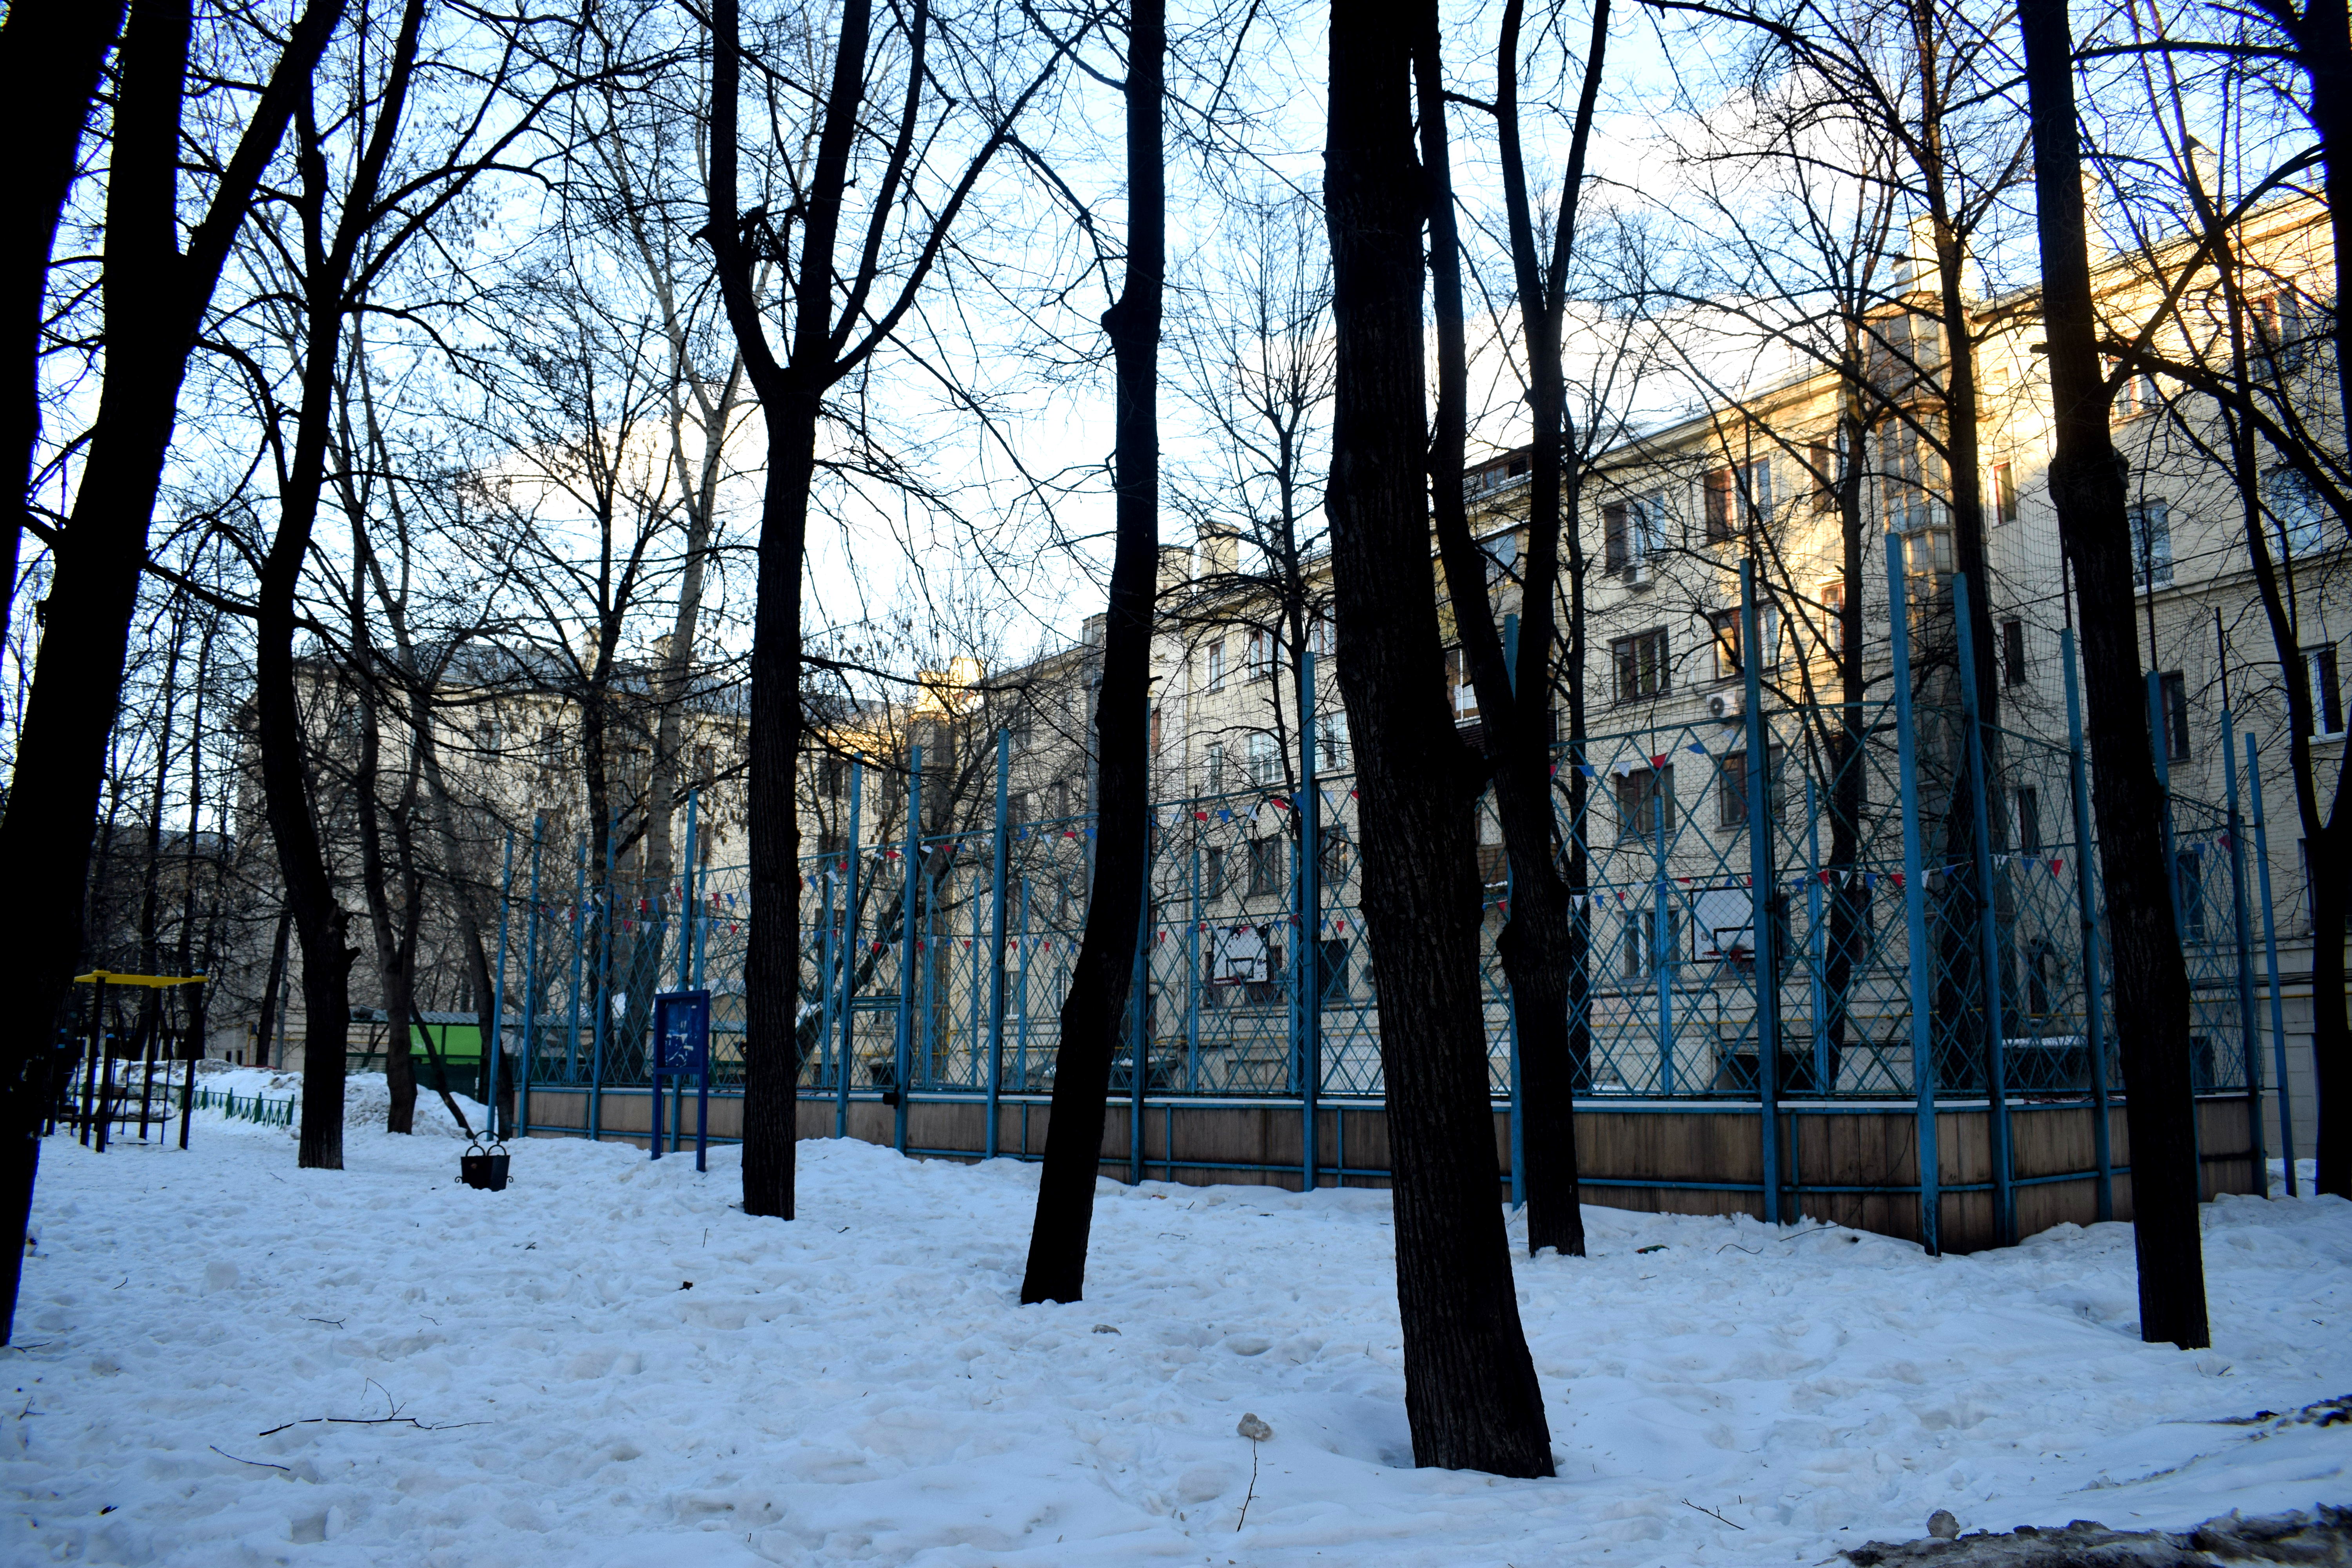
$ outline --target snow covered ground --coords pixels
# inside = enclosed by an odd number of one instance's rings
[[[2128,1229],[2067,1227],[2002,1253],[1931,1260],[1906,1244],[1848,1231],[1588,1210],[1594,1257],[1517,1262],[1521,1308],[1547,1394],[1559,1479],[1525,1483],[1410,1468],[1384,1194],[1102,1186],[1087,1302],[1017,1307],[1035,1169],[915,1163],[859,1143],[803,1142],[800,1222],[745,1218],[733,1152],[651,1163],[620,1145],[538,1140],[518,1149],[508,1193],[463,1189],[450,1136],[396,1139],[354,1123],[343,1173],[298,1171],[287,1131],[201,1116],[191,1150],[47,1142],[16,1350],[0,1365],[0,1562],[702,1567],[760,1563],[1078,1564],[1817,1564],[1843,1544],[1915,1537],[1939,1507],[1973,1531],[2090,1518],[2123,1528],[2347,1500],[2352,1426],[2247,1418],[2352,1392],[2352,1204],[2227,1200],[2206,1211],[2214,1351],[2191,1354],[2137,1342]],[[1244,1411],[1274,1428],[1263,1446],[1235,1435]]]

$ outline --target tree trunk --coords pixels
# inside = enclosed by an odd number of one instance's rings
[[[2112,443],[2089,270],[2068,21],[2063,0],[2026,0],[2020,12],[2031,107],[2045,324],[2056,433],[2050,479],[2064,550],[2074,567],[2094,769],[2093,795],[2114,960],[2116,1030],[2124,1058],[2142,1338],[2193,1349],[2210,1344],[2198,1211],[2200,1179],[2189,1049],[2189,991],[2160,835],[2163,804],[2155,773],[2137,631],[2125,474]]]
[[[1496,1185],[1477,954],[1479,915],[1472,823],[1477,769],[1451,726],[1443,688],[1425,487],[1420,189],[1402,175],[1414,170],[1409,61],[1420,14],[1393,6],[1339,5],[1331,18],[1325,204],[1333,252],[1336,382],[1328,510],[1331,526],[1339,670],[1358,754],[1363,910],[1380,1009],[1408,1413],[1417,1464],[1528,1477],[1553,1474],[1543,1402],[1520,1326]]]
[[[0,472],[27,487],[41,426],[38,371],[47,270],[60,217],[76,173],[79,142],[89,124],[104,60],[122,25],[125,0],[93,0],[88,5],[15,5],[0,30],[0,110],[6,117],[14,195],[5,205],[16,216],[0,279],[0,297],[14,321],[17,356],[0,393]],[[22,525],[30,510],[21,490],[0,517],[0,643],[6,639],[17,576]]]
[[[47,1024],[64,1004],[82,935],[84,886],[110,729],[115,717],[146,539],[190,351],[246,205],[340,14],[339,0],[314,0],[295,27],[184,257],[178,242],[181,106],[193,25],[187,0],[148,0],[121,39],[110,174],[103,303],[108,347],[107,373],[72,513],[55,552],[48,619],[21,726],[5,816],[0,818],[0,855],[27,887],[49,891],[0,907],[0,948],[14,955],[23,1016],[45,1022],[0,1056],[0,1328],[3,1336],[13,1322],[48,1054]]]
[[[1148,865],[1150,652],[1157,577],[1159,483],[1157,357],[1161,328],[1166,216],[1162,144],[1167,27],[1165,0],[1129,0],[1128,71],[1124,85],[1129,232],[1125,277],[1119,297],[1102,318],[1115,360],[1115,548],[1095,720],[1097,766],[1097,853],[1084,931],[1060,1020],[1060,1038],[1047,1141],[1021,1300],[1024,1303],[1081,1300],[1110,1068],[1129,1011]],[[1304,1005],[1314,1006],[1314,932],[1307,931],[1297,944]],[[1138,1037],[1131,1064],[1130,1094],[1139,1094],[1148,1080],[1149,1038]]]

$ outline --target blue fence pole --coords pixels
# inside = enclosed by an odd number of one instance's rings
[[[1933,1026],[1929,1005],[1934,981],[1925,909],[1924,853],[1919,816],[1918,764],[1909,650],[1907,597],[1901,536],[1890,532],[1885,536],[1893,689],[1895,707],[1906,943],[1909,951],[1909,1010],[1916,1121],[1916,1151],[1922,1245],[1929,1255],[1940,1253],[1940,1164],[1932,1051]]]
[[[1300,872],[1297,883],[1298,962],[1304,1191],[1317,1189],[1318,1166],[1317,1143],[1320,1065],[1320,1016],[1324,983],[1321,945],[1321,900],[1319,872],[1319,794],[1316,749],[1317,656],[1310,647],[1302,654],[1298,684],[1299,772]]]
[[[1826,954],[1822,900],[1822,877],[1817,792],[1815,783],[1809,771],[1805,780],[1808,836],[1807,889],[1808,936],[1807,941],[1808,984],[1811,1010],[1814,1094],[1824,1095],[1834,1089],[1829,1058],[1830,1037],[1824,1025],[1826,1004],[1823,984]]]
[[[497,966],[494,978],[491,1014],[486,1049],[488,1109],[486,1119],[490,1135],[495,1139],[500,1135],[499,1083],[501,1059],[503,999],[506,976],[514,834],[509,829],[506,837],[501,884]]]
[[[688,804],[686,840],[683,874],[680,884],[679,918],[680,921],[677,984],[681,991],[692,987],[694,935],[697,927],[698,790],[690,790]]]
[[[988,1093],[986,1157],[996,1158],[1000,1151],[1000,1104],[1006,1000],[1007,881],[1009,870],[1009,778],[1010,731],[1000,730],[997,739],[997,781],[992,845]]]
[[[2293,1126],[2291,1083],[2287,1069],[2283,1000],[2266,837],[2265,818],[2255,739],[2251,733],[2244,741],[2264,942],[2283,1162],[2286,1195],[2299,1196]],[[2267,1174],[2263,1173],[2263,1186],[2267,1195]]]
[[[910,747],[901,917],[899,995],[894,1046],[894,1147],[903,1155],[906,1150],[908,1119],[908,1091],[910,1076],[912,1010],[917,995],[918,905],[920,900],[920,817],[923,751],[919,745]]]
[[[2082,936],[2081,955],[2084,994],[2084,1032],[2095,1113],[2094,1123],[2095,1153],[2097,1170],[2096,1218],[2103,1223],[2114,1219],[2111,1108],[2107,1073],[2107,1047],[2105,1034],[2104,963],[2100,942],[2096,881],[2092,860],[2092,825],[2074,638],[2071,626],[2062,630],[2062,650],[2067,706],[2076,885]]]
[[[832,864],[820,866],[823,889],[819,975],[819,1041],[817,1082],[822,1087],[829,1066],[837,1079],[841,1064],[834,1058],[836,1042],[835,1030],[836,962],[845,952],[837,939],[835,900],[838,879]]]
[[[541,863],[545,824],[543,816],[534,816],[529,912],[527,926],[521,1050],[517,1095],[518,1134],[528,1137],[530,1124],[530,1100],[531,1075],[540,1036],[541,1016],[544,1007],[539,958],[539,937],[541,920]]]
[[[846,850],[843,921],[845,954],[838,984],[840,994],[836,1065],[835,1138],[845,1137],[851,1076],[854,1062],[856,977],[863,946],[859,916],[859,903],[864,850],[861,838],[863,761],[853,760],[850,781],[850,812]]]
[[[1186,923],[1186,1005],[1187,1089],[1196,1093],[1202,1089],[1199,1074],[1199,1002],[1201,986],[1200,943],[1202,924],[1202,856],[1199,833],[1187,829],[1191,842],[1189,917]]]
[[[614,885],[615,854],[619,815],[616,811],[608,827],[603,892],[599,900],[600,921],[595,1015],[593,1027],[589,1101],[589,1135],[592,1142],[601,1139],[601,1097],[610,1013],[612,935],[617,900]]]
[[[2001,947],[1995,895],[1987,774],[1989,748],[1984,740],[1969,616],[1969,585],[1964,573],[1954,576],[1955,613],[1971,815],[1975,880],[1977,884],[1981,976],[1979,994],[1984,1014],[1998,1237],[2004,1245],[2017,1241],[2011,1129],[2005,1079],[2004,1000],[2001,984]]]
[[[1508,1145],[1510,1163],[1510,1205],[1515,1211],[1524,1207],[1527,1201],[1525,1173],[1525,1098],[1518,1011],[1516,992],[1507,982],[1505,989],[1507,1011],[1508,1087]],[[1520,617],[1515,612],[1503,617],[1504,668],[1515,697]],[[1504,883],[1505,894],[1504,920],[1508,921],[1507,901],[1515,887],[1507,855]]]
[[[1747,761],[1745,769],[1750,871],[1751,938],[1761,1138],[1762,1216],[1767,1225],[1782,1222],[1782,1204],[1777,1095],[1780,1050],[1778,933],[1774,919],[1779,893],[1771,818],[1769,737],[1762,710],[1761,668],[1768,653],[1760,641],[1753,557],[1741,561],[1741,628]],[[1661,899],[1667,895],[1661,877]]]
[[[579,1016],[587,929],[586,917],[588,845],[583,837],[577,868],[571,933],[572,970],[568,1005],[564,1081],[568,1086],[579,1083]]]
[[[1020,946],[1015,998],[1016,1029],[1016,1078],[1023,1091],[1027,1091],[1029,1082],[1026,1063],[1029,1022],[1027,1006],[1029,973],[1034,939],[1031,932],[1031,883],[1025,875],[1021,880]],[[1025,1152],[1025,1110],[1024,1148]]]
[[[2253,1173],[2260,1192],[2267,1197],[2267,1156],[2263,1122],[2263,1085],[2252,994],[2252,949],[2243,848],[2244,825],[2240,812],[2234,731],[2231,712],[2225,707],[2221,715],[2230,843],[2239,1008],[2250,1120],[2250,1143]]]

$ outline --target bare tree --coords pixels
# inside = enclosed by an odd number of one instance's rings
[[[1337,354],[1328,511],[1332,534],[1339,670],[1356,743],[1362,843],[1362,907],[1381,1005],[1381,1048],[1391,1151],[1399,1305],[1404,1342],[1407,1410],[1417,1464],[1528,1477],[1554,1472],[1541,1395],[1519,1321],[1501,1214],[1496,1200],[1475,913],[1478,907],[1471,816],[1480,771],[1447,714],[1428,538],[1420,246],[1426,193],[1397,175],[1415,165],[1412,122],[1413,45],[1431,24],[1420,10],[1337,14],[1331,27],[1324,205],[1332,242]]]
[[[2056,437],[2049,474],[2064,549],[2074,566],[2088,705],[2088,740],[2099,763],[2091,779],[2116,975],[2116,1033],[2124,1053],[2133,1166],[2134,1225],[2143,1341],[2197,1348],[2210,1343],[2198,1212],[2200,1173],[2189,1068],[2189,990],[2159,830],[2163,809],[2142,693],[2124,476],[2108,427],[2111,390],[2102,374],[2085,232],[2071,39],[2063,0],[2024,0],[2020,11],[2030,102],[2045,321]]]

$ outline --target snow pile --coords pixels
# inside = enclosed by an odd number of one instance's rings
[[[0,1455],[0,1561],[206,1565],[238,1563],[593,1568],[865,1563],[954,1568],[1154,1562],[1252,1565],[1817,1564],[1842,1548],[1916,1536],[1937,1508],[1971,1531],[2095,1519],[2117,1529],[2183,1529],[2235,1508],[2255,1516],[2345,1500],[2352,1425],[2271,1418],[2352,1390],[2352,1204],[2229,1199],[2205,1211],[2215,1349],[2192,1354],[2137,1342],[2127,1227],[2063,1228],[2004,1252],[1936,1260],[1895,1241],[1838,1229],[1587,1210],[1595,1256],[1517,1262],[1521,1310],[1547,1394],[1559,1479],[1528,1483],[1410,1468],[1384,1194],[1102,1186],[1087,1301],[1064,1308],[1015,1305],[1036,1171],[912,1162],[857,1142],[803,1142],[798,1222],[742,1215],[736,1153],[715,1152],[709,1174],[616,1145],[543,1139],[518,1146],[508,1192],[464,1189],[447,1141],[389,1136],[354,1121],[342,1173],[296,1170],[286,1138],[198,1135],[191,1151],[47,1142]],[[1236,1432],[1245,1412],[1272,1428],[1262,1443]]]

